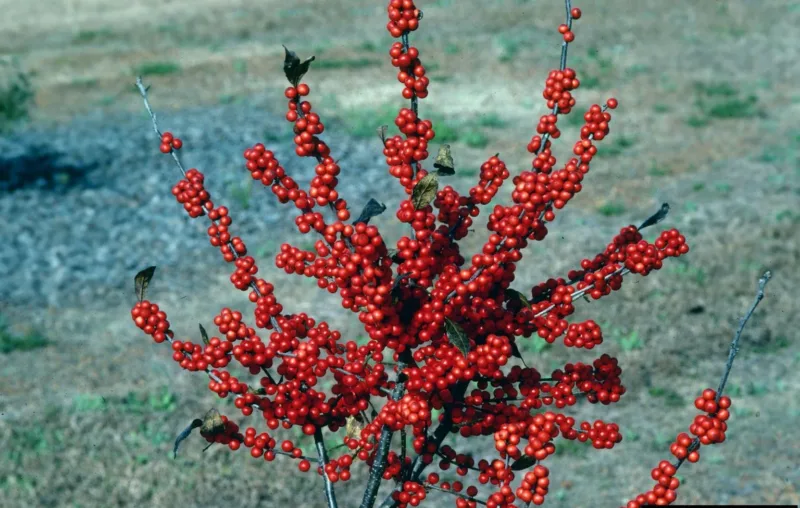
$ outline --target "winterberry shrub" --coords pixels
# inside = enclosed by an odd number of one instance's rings
[[[614,404],[626,393],[617,359],[604,353],[589,363],[575,362],[545,374],[523,362],[518,341],[561,341],[565,347],[592,349],[603,344],[603,333],[597,322],[570,320],[580,297],[600,299],[620,289],[625,278],[657,272],[666,260],[690,252],[684,236],[675,229],[664,230],[648,241],[643,232],[666,217],[668,205],[640,224],[623,227],[599,253],[586,258],[566,274],[523,289],[512,289],[516,267],[529,243],[546,239],[549,223],[582,188],[600,143],[608,134],[616,99],[587,107],[571,159],[559,164],[550,146],[560,136],[559,119],[575,110],[578,73],[567,65],[567,50],[574,38],[573,24],[582,14],[566,0],[566,20],[557,29],[563,39],[560,65],[547,76],[542,94],[549,112],[541,117],[526,150],[533,156],[530,170],[513,172],[497,154],[487,158],[467,196],[438,181],[455,172],[450,147],[441,146],[431,168],[425,168],[431,142],[436,138],[435,126],[419,114],[419,100],[427,98],[429,82],[419,49],[410,44],[410,34],[418,29],[423,15],[412,0],[390,0],[386,28],[396,40],[388,51],[407,103],[394,120],[402,135],[387,137],[385,128],[379,129],[388,171],[406,194],[395,214],[408,233],[391,246],[371,219],[387,207],[371,199],[356,219],[336,187],[344,174],[321,136],[326,128],[308,100],[312,88],[303,80],[315,57],[302,60],[286,47],[283,69],[288,79],[286,120],[293,125],[296,155],[314,160],[314,175],[306,189],[290,176],[272,151],[259,142],[243,151],[243,163],[251,178],[268,187],[281,203],[293,205],[298,231],[318,236],[313,251],[283,243],[274,263],[288,273],[315,278],[320,289],[340,296],[342,308],[357,315],[369,340],[361,345],[305,313],[293,313],[279,302],[279,288],[259,276],[257,263],[233,228],[229,208],[214,203],[199,169],[184,170],[178,155],[183,143],[171,133],[159,131],[142,79],[136,80],[164,154],[170,154],[184,176],[171,190],[190,217],[209,219],[208,240],[234,268],[229,281],[255,305],[251,321],[241,312],[224,307],[215,318],[212,337],[200,326],[201,340],[176,340],[164,310],[144,297],[155,268],[143,269],[135,278],[138,301],[130,312],[135,324],[158,343],[169,342],[174,360],[184,369],[209,376],[208,388],[222,398],[232,397],[242,416],[257,416],[246,428],[214,410],[196,420],[179,436],[174,449],[197,427],[205,440],[237,450],[245,447],[255,459],[294,461],[299,472],[321,475],[328,507],[337,506],[334,486],[350,481],[352,467],[369,469],[361,507],[373,508],[382,485],[387,492],[381,506],[418,506],[433,490],[452,494],[456,507],[510,507],[544,503],[551,481],[546,459],[556,452],[558,439],[578,441],[597,449],[611,449],[623,440],[618,424],[602,420],[578,421],[563,411],[581,401],[604,405]],[[704,389],[694,404],[701,413],[669,449],[677,462],[662,461],[651,473],[656,486],[627,503],[627,508],[674,502],[679,482],[675,475],[682,462],[699,460],[699,446],[724,442],[731,399],[721,394],[737,348],[738,333],[719,389]],[[483,210],[488,237],[480,252],[465,256],[458,243],[471,232]],[[475,442],[490,435],[494,442],[494,454],[475,457]],[[464,481],[444,482],[429,466],[455,471]],[[490,206],[503,185],[512,204]],[[740,330],[762,296],[768,273],[760,282],[758,297],[741,323]],[[290,440],[286,435],[294,427],[308,438]],[[324,438],[342,443],[335,451],[326,449]],[[454,446],[443,444],[452,435]]]

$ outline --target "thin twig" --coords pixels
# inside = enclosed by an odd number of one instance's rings
[[[150,87],[149,86],[145,87],[140,76],[136,80],[136,85],[143,99],[144,104],[151,118],[153,128],[160,140],[162,137],[162,133],[158,127],[156,116],[149,103],[147,93]],[[171,150],[170,152],[176,164],[185,178],[186,172],[183,166],[174,150]]]
[[[143,84],[141,77],[137,77],[136,84],[152,122],[155,133],[161,138],[162,134],[158,127],[155,114],[150,105],[147,94],[150,87]],[[186,172],[174,149],[170,149],[170,153],[177,166],[182,173],[186,178]],[[278,333],[283,333],[275,316],[270,316],[270,322]],[[251,282],[249,286],[256,294],[260,298],[262,296],[255,282]],[[236,258],[240,257],[233,248],[231,242],[227,243],[231,247],[231,251]],[[212,220],[212,224],[216,225],[216,221]]]
[[[731,343],[725,369],[723,373],[718,387],[715,401],[718,403],[721,397],[734,362],[735,357],[739,350],[739,341],[744,328],[760,302],[764,296],[764,290],[766,285],[772,277],[772,273],[768,269],[759,280],[756,295],[753,302],[745,315],[740,318],[738,327]],[[700,440],[696,436],[686,450],[690,453],[696,450],[700,447]],[[674,466],[677,471],[685,461],[686,457],[675,462]]]

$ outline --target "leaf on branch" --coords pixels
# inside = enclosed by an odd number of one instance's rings
[[[359,421],[359,418],[355,416],[349,416],[346,420],[346,437],[353,439],[361,439],[361,432],[364,427],[363,423]]]
[[[285,74],[290,83],[295,87],[297,87],[303,77],[308,70],[311,62],[315,60],[315,55],[301,62],[300,58],[294,52],[290,50],[284,45],[285,53],[285,58],[283,68]]]
[[[173,452],[173,457],[175,460],[181,442],[188,438],[191,433],[195,428],[199,428],[203,425],[203,421],[200,419],[194,419],[188,427],[183,430],[177,437],[174,443]]]
[[[531,304],[527,297],[522,293],[513,289],[509,288],[505,290],[505,296],[508,301],[513,301],[518,302],[522,305],[526,307],[531,308]]]
[[[527,469],[536,464],[536,459],[532,457],[525,455],[511,464],[511,469],[514,471],[518,471]]]
[[[402,281],[410,277],[410,273],[405,273],[395,278],[390,293],[392,297],[392,304],[394,305],[399,301],[400,289]],[[402,259],[400,261],[402,264]]]
[[[388,125],[381,125],[381,126],[377,128],[378,135],[384,145],[386,144],[386,136],[388,128]]]
[[[445,332],[447,333],[450,343],[457,347],[465,356],[469,353],[470,347],[470,341],[463,329],[457,324],[448,318],[445,318]]]
[[[435,173],[430,173],[421,179],[415,186],[412,192],[412,203],[415,209],[419,210],[429,205],[434,199],[438,190],[438,180]]]
[[[434,162],[434,167],[437,169],[437,173],[441,176],[447,176],[455,174],[454,162],[449,144],[443,144],[439,149],[437,156]]]
[[[523,359],[522,355],[518,348],[517,344],[514,342],[512,342],[511,345],[512,352],[512,356],[521,359]]]
[[[388,254],[391,260],[396,264],[400,264],[404,262],[404,259],[400,257],[397,249],[388,249]]]
[[[157,266],[151,266],[144,269],[137,273],[135,277],[135,292],[137,296],[139,302],[143,301],[145,296],[146,291],[153,276]]]
[[[211,408],[204,416],[200,432],[204,435],[214,435],[224,430],[225,424],[218,410]]]
[[[638,229],[641,230],[645,228],[656,224],[664,219],[668,215],[670,208],[669,203],[663,203],[660,210],[647,219],[640,225]]]
[[[203,324],[199,324],[199,327],[203,343],[206,345],[210,344],[209,343],[209,338],[207,333],[205,329],[202,325]]]
[[[254,389],[251,387],[248,388],[248,393],[261,396],[266,395],[266,389],[262,387],[257,388],[259,389]]]
[[[368,224],[371,218],[381,214],[386,210],[386,206],[382,203],[377,202],[376,200],[371,198],[365,206],[360,215],[354,222],[353,224],[361,223]]]

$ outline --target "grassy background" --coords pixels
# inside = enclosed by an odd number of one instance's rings
[[[766,267],[776,273],[765,302],[748,329],[730,384],[735,403],[728,443],[705,451],[700,463],[682,470],[681,503],[798,503],[800,445],[796,435],[800,357],[792,290],[797,287],[800,151],[797,36],[800,2],[781,0],[738,1],[586,0],[569,57],[581,80],[578,111],[613,95],[622,102],[583,191],[561,215],[546,242],[532,246],[517,279],[520,289],[562,272],[599,250],[621,226],[640,221],[668,200],[674,208],[665,226],[681,226],[693,248],[691,254],[646,279],[632,279],[618,295],[580,308],[578,318],[594,318],[606,325],[602,351],[619,356],[629,391],[617,407],[578,407],[578,416],[617,421],[627,438],[615,451],[600,453],[567,443],[552,460],[553,480],[549,502],[554,506],[616,505],[651,485],[649,469],[668,456],[669,441],[688,426],[694,413],[691,402],[703,387],[716,385],[737,318],[750,302],[757,278]],[[0,112],[1,121],[59,122],[93,111],[143,111],[132,80],[142,73],[158,95],[158,110],[241,101],[258,94],[275,99],[272,114],[282,114],[282,43],[302,55],[318,56],[308,76],[313,103],[330,126],[374,142],[375,126],[391,122],[402,103],[387,53],[384,2],[361,0],[335,1],[151,0],[45,0],[25,3],[0,0],[0,54],[16,59],[32,86],[26,116],[18,112],[27,95],[17,90]],[[244,455],[213,448],[201,455],[198,439],[189,440],[177,462],[171,459],[171,440],[184,425],[216,402],[196,378],[179,372],[164,349],[150,343],[131,325],[127,308],[24,309],[4,301],[6,318],[0,334],[0,495],[11,506],[212,505],[271,506],[289,502],[303,506],[321,506],[320,481],[296,477],[292,467],[266,467]],[[421,101],[420,112],[435,121],[439,142],[452,142],[459,172],[452,184],[463,190],[477,174],[478,162],[499,151],[510,168],[528,168],[531,159],[524,149],[544,108],[540,93],[545,75],[558,62],[561,1],[513,1],[439,0],[419,3],[425,14],[421,29],[412,35],[432,79],[430,98]],[[166,306],[179,336],[193,336],[197,321],[208,323],[222,305],[249,306],[231,290],[222,268],[197,295],[171,295],[168,280],[154,283],[152,297]],[[339,327],[349,338],[359,335],[358,321],[337,311],[334,299],[302,303],[314,283],[267,270],[282,299]],[[542,370],[596,357],[530,341],[522,348]],[[579,116],[568,116],[555,154],[564,159],[581,123]],[[339,494],[349,507],[358,495],[359,477]],[[379,219],[390,239],[398,236],[389,213]],[[469,253],[480,245],[480,237],[464,248]]]

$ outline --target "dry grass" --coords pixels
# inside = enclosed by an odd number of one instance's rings
[[[668,456],[669,439],[690,424],[693,397],[704,387],[716,385],[736,319],[749,303],[758,275],[767,266],[776,273],[766,300],[749,328],[732,379],[735,395],[729,442],[706,451],[700,463],[683,469],[682,503],[798,503],[800,445],[795,432],[800,361],[791,290],[798,286],[798,144],[796,124],[800,98],[792,85],[799,80],[796,28],[800,11],[796,3],[774,0],[717,2],[586,0],[570,58],[588,89],[577,92],[581,108],[615,95],[621,101],[604,154],[596,161],[584,191],[559,218],[547,242],[531,247],[517,279],[520,288],[561,273],[601,248],[620,226],[640,220],[666,199],[674,206],[667,226],[680,226],[693,246],[688,257],[645,279],[632,279],[617,296],[581,307],[579,315],[609,322],[602,351],[619,355],[629,392],[618,406],[579,408],[579,415],[620,422],[627,438],[616,451],[598,453],[567,446],[551,463],[554,482],[550,502],[558,506],[616,505],[650,484],[649,469]],[[170,459],[171,440],[180,428],[211,405],[227,407],[210,396],[199,379],[177,371],[164,350],[146,341],[129,323],[128,308],[21,309],[3,301],[4,312],[18,322],[33,322],[46,331],[53,344],[41,350],[9,352],[0,368],[1,495],[12,506],[166,506],[171,505],[322,506],[317,479],[298,480],[289,466],[267,467],[243,455],[212,449],[201,455],[197,438],[190,440],[176,462]],[[35,122],[60,121],[95,110],[142,110],[133,88],[134,73],[141,70],[169,107],[209,104],[267,93],[280,111],[282,42],[302,55],[315,54],[326,64],[308,74],[313,101],[327,119],[339,110],[361,112],[340,118],[352,128],[369,131],[374,116],[388,104],[400,106],[398,85],[387,59],[383,1],[351,0],[338,2],[213,0],[171,1],[51,0],[25,3],[1,0],[0,53],[16,54],[33,76],[36,92]],[[468,147],[464,139],[454,142],[455,161],[478,161],[498,151],[514,169],[529,166],[529,155],[522,149],[544,107],[539,91],[546,72],[557,63],[560,2],[441,0],[423,3],[423,28],[412,36],[433,76],[430,98],[421,102],[421,114],[435,113],[451,129],[473,128],[489,138],[487,148]],[[197,321],[208,323],[224,302],[169,294],[171,272],[155,283],[152,296],[165,305],[180,336],[193,335]],[[298,302],[292,311],[313,311],[305,296],[314,285],[270,271],[284,301]],[[588,360],[596,356],[531,345],[527,352],[544,371],[570,360]],[[338,313],[334,297],[321,299],[332,306],[313,312],[355,338],[360,333],[356,319]],[[221,269],[204,294],[223,295],[244,311],[248,304],[230,288]],[[568,119],[555,154],[565,158],[578,127]],[[476,167],[458,165],[463,189]],[[479,124],[486,112],[497,115],[491,127]],[[341,493],[352,502],[357,488]]]

